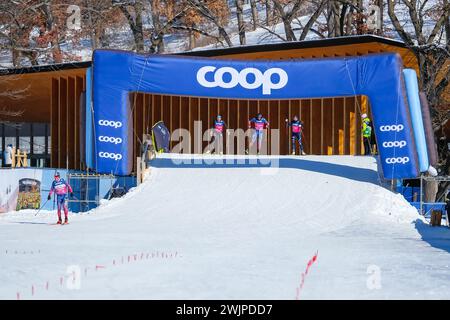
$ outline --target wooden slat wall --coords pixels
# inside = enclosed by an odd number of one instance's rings
[[[59,141],[59,93],[60,95],[59,84],[60,84],[58,79],[52,78],[52,88],[51,95],[52,93],[51,102],[51,125],[50,123],[51,131],[51,167],[58,167],[59,163],[59,155],[58,153]]]
[[[332,154],[333,144],[333,99],[322,99],[322,124],[323,140],[322,151],[321,153],[325,155]]]
[[[271,123],[271,128],[280,130],[279,145],[281,154],[289,154],[291,149],[290,133],[285,124],[286,117],[290,119],[297,114],[305,124],[304,145],[305,151],[309,154],[325,155],[338,154],[362,154],[362,148],[360,128],[361,122],[360,111],[370,113],[369,105],[364,97],[356,97],[291,100],[273,100],[269,101],[245,100],[168,96],[137,93],[133,93],[130,99],[135,106],[133,116],[134,135],[133,150],[135,157],[138,152],[143,133],[148,133],[154,123],[160,120],[165,121],[171,131],[181,128],[194,132],[194,121],[201,121],[203,132],[212,126],[213,118],[220,113],[231,129],[247,129],[247,121],[258,112],[262,112]],[[51,121],[51,141],[52,145],[51,162],[52,167],[79,169],[83,168],[79,151],[79,135],[80,111],[78,107],[81,92],[85,89],[85,78],[78,77],[52,78]],[[223,149],[231,153],[237,153],[237,142],[233,150]],[[191,139],[191,152],[194,152],[194,141]],[[202,151],[206,146],[206,142],[201,142]],[[269,153],[271,145],[268,139]],[[270,139],[270,132],[267,138]]]
[[[82,92],[85,90],[85,84],[84,77],[77,76],[75,79],[75,99],[74,118],[75,116],[74,123],[75,123],[74,130],[74,136],[75,142],[73,146],[74,159],[75,169],[85,169],[81,162],[81,154],[85,154],[80,150],[80,146],[83,145],[80,140],[79,142],[80,136],[80,128],[86,127],[82,125],[84,119],[80,118],[82,113],[79,106],[83,105],[80,102]]]
[[[172,132],[179,128],[186,128],[192,133],[194,129],[194,121],[201,121],[202,133],[211,127],[217,114],[221,114],[223,118],[231,129],[239,129],[247,130],[248,119],[260,112],[270,121],[272,129],[280,129],[279,146],[279,154],[290,154],[291,150],[290,131],[286,129],[285,118],[292,119],[295,114],[305,123],[304,142],[305,153],[319,155],[362,155],[362,148],[360,128],[361,123],[360,111],[371,113],[366,100],[361,97],[355,97],[291,100],[246,100],[188,97],[157,95],[142,93],[135,93],[136,97],[131,99],[135,105],[133,113],[135,156],[143,133],[149,133],[151,126],[161,119]],[[235,141],[233,150],[228,150],[225,145],[224,152],[237,153],[237,141]],[[198,141],[199,146],[204,150],[208,143]],[[191,136],[191,152],[194,152],[194,140]],[[267,140],[270,153],[270,140]],[[270,130],[267,138],[270,139]],[[176,142],[172,142],[172,148]]]
[[[334,101],[333,108],[334,112],[333,121],[334,125],[333,126],[333,133],[334,141],[333,148],[333,154],[341,155],[344,154],[344,146],[343,142],[344,132],[344,98],[339,99],[333,99]]]
[[[58,153],[58,168],[64,168],[68,167],[68,163],[67,159],[68,153],[68,126],[67,124],[68,120],[67,89],[67,78],[60,78],[59,112],[58,131],[59,138]]]
[[[67,168],[75,168],[75,152],[73,152],[73,146],[75,146],[75,142],[76,132],[75,130],[77,118],[76,117],[76,109],[80,109],[75,107],[75,77],[68,77],[67,92],[67,113],[66,122],[67,146],[66,150],[67,154]]]
[[[75,76],[53,77],[51,80],[51,117],[50,121],[51,131],[51,167],[58,168],[81,169],[84,167],[80,153],[79,129],[81,126],[81,118],[80,101],[81,93],[86,90],[85,75],[80,76],[74,75]]]
[[[304,151],[308,154],[312,154],[312,123],[311,118],[312,114],[311,111],[311,107],[312,101],[310,100],[301,100],[300,103],[300,119],[304,122],[305,126],[304,135],[304,139],[303,143],[304,147]],[[291,117],[292,119],[292,116],[296,114],[292,114]]]

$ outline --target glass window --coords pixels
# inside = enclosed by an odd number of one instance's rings
[[[34,159],[40,159],[39,156],[46,154],[46,140],[48,140],[48,148],[47,153],[50,154],[51,150],[50,137],[45,135],[50,134],[49,129],[49,125],[45,123],[11,123],[7,122],[2,124],[0,127],[0,147],[4,141],[5,148],[10,143],[15,149],[18,145],[20,151],[33,155],[38,155],[37,158],[31,157]],[[33,136],[33,147],[31,151],[31,139]]]
[[[27,137],[23,136],[19,136],[19,148],[22,154],[25,151],[28,155],[30,152],[30,142],[31,140],[29,136]]]
[[[44,154],[45,152],[45,136],[34,136],[33,141],[33,153],[36,154]]]
[[[16,139],[14,135],[14,137],[10,137],[6,136],[5,139],[5,147],[6,147],[10,144],[12,144],[13,148],[16,146]]]

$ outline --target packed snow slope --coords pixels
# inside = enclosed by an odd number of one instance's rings
[[[430,228],[404,199],[379,185],[376,160],[370,157],[335,156],[275,157],[259,158],[260,162],[248,157],[231,160],[224,156],[185,156],[182,164],[179,155],[165,155],[153,161],[151,174],[145,182],[122,198],[110,201],[87,214],[71,215],[71,224],[64,226],[49,225],[57,220],[55,212],[42,212],[35,216],[32,210],[4,214],[0,218],[0,298],[5,299],[105,299],[335,299],[450,298],[450,232],[445,228]],[[300,284],[308,262],[316,252],[317,258]]]

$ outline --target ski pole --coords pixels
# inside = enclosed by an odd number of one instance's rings
[[[292,149],[291,144],[291,140],[289,136],[289,119],[287,115],[285,118],[285,120],[286,134],[288,138],[288,153],[289,155]]]
[[[48,198],[44,203],[39,209],[36,213],[35,216],[39,213],[46,204],[48,202]]]
[[[305,138],[303,131],[303,128],[301,132],[302,137],[301,146],[301,147],[304,152],[304,144],[306,139]],[[310,152],[311,154],[311,151]]]

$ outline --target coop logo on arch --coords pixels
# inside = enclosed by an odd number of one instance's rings
[[[120,160],[122,159],[122,155],[117,153],[100,152],[98,154],[100,158],[105,158],[112,159],[116,161]]]
[[[408,157],[396,157],[394,158],[386,158],[385,162],[388,164],[405,164],[409,162],[410,160],[410,158]]]
[[[213,88],[218,87],[226,89],[230,89],[239,85],[246,89],[256,89],[262,86],[262,91],[263,95],[270,95],[272,90],[284,88],[288,82],[288,75],[282,68],[270,68],[263,72],[256,68],[248,67],[250,68],[245,68],[239,71],[231,67],[225,67],[217,68],[213,66],[204,66],[197,71],[197,80],[200,85],[207,88]],[[272,82],[272,75],[278,75],[278,82]],[[213,80],[211,81],[206,79],[208,73],[212,73]],[[252,82],[247,79],[250,74],[254,78]],[[224,75],[228,74],[228,83],[224,79]]]
[[[122,139],[119,137],[100,136],[99,136],[98,140],[101,142],[107,142],[109,143],[118,144],[122,143]]]
[[[113,127],[117,129],[118,128],[122,127],[123,123],[119,121],[105,120],[99,120],[98,123],[101,126]]]
[[[399,132],[403,130],[404,129],[404,125],[403,124],[399,124],[397,125],[388,125],[380,126],[380,131],[384,132],[393,131]]]
[[[401,148],[405,147],[407,144],[407,142],[403,140],[401,141],[386,141],[382,143],[382,146],[386,148],[398,147]]]

